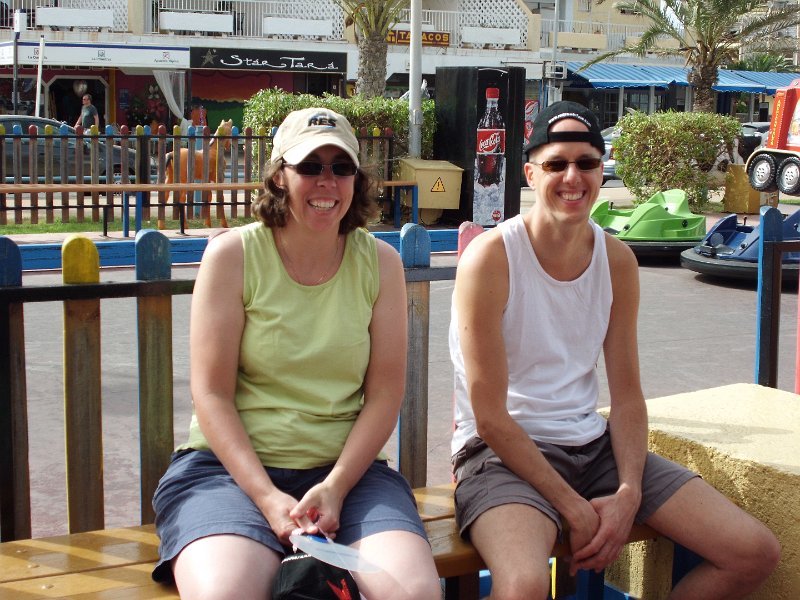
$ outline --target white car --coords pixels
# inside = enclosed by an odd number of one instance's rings
[[[605,151],[602,158],[603,162],[603,181],[604,185],[608,180],[618,179],[616,172],[616,168],[614,156],[614,150],[612,145],[613,141],[620,136],[620,131],[616,126],[612,126],[601,131],[605,144]]]

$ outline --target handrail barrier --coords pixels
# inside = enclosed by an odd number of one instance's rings
[[[47,223],[53,223],[57,214],[62,222],[84,222],[87,208],[93,222],[113,220],[118,213],[124,215],[125,203],[114,202],[114,194],[123,192],[119,187],[101,189],[96,186],[115,184],[152,184],[166,182],[167,156],[173,156],[175,174],[181,171],[181,153],[172,150],[187,148],[196,153],[184,168],[190,183],[260,183],[270,151],[274,130],[232,127],[230,135],[204,127],[190,127],[184,136],[176,125],[169,135],[162,124],[154,132],[147,126],[137,126],[133,132],[124,125],[118,130],[108,125],[101,135],[94,126],[85,132],[80,126],[75,131],[63,123],[58,130],[49,125],[40,130],[32,124],[25,133],[17,124],[10,133],[0,126],[0,225],[23,224],[27,215],[30,224],[37,224],[42,216]],[[202,216],[209,220],[214,205],[216,218],[223,222],[226,215],[237,218],[241,206],[247,218],[257,185],[247,188],[231,185],[189,194],[183,206],[173,198],[172,219],[179,219],[183,211],[188,219]],[[362,165],[380,180],[392,180],[394,166],[395,141],[392,132],[375,127],[371,131],[364,128],[357,132]],[[148,198],[142,203],[144,219],[150,219],[151,207],[157,208],[159,224],[166,218],[171,189],[161,189],[154,204]],[[210,147],[214,139],[231,148],[222,153],[224,160],[216,161]],[[43,190],[36,186],[52,185],[65,187]],[[13,192],[1,189],[3,185],[14,185]],[[10,145],[10,156],[6,156],[6,145]]]
[[[141,523],[153,522],[150,500],[172,450],[172,297],[193,292],[194,280],[171,279],[171,263],[168,238],[155,230],[141,230],[136,237],[136,282],[101,282],[97,247],[88,238],[73,234],[63,243],[63,284],[42,286],[22,285],[22,263],[18,245],[0,235],[0,454],[4,457],[0,464],[0,541],[31,537],[30,475],[28,460],[26,369],[24,329],[24,308],[27,303],[62,302],[64,309],[64,399],[66,426],[68,524],[70,533],[104,528],[103,501],[101,406],[102,397],[100,349],[103,336],[113,334],[101,330],[100,316],[104,300],[115,298],[137,298],[137,312],[132,317],[138,325],[139,430],[141,457]],[[427,473],[428,337],[431,281],[454,279],[455,267],[430,267],[431,242],[427,231],[419,225],[406,224],[400,234],[400,251],[406,270],[410,342],[407,360],[409,365],[398,439],[399,469],[414,487],[425,486]]]

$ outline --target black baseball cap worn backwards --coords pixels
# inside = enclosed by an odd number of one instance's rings
[[[528,143],[523,150],[526,156],[533,150],[549,143],[560,142],[586,142],[597,148],[602,155],[605,151],[605,144],[596,115],[585,106],[571,101],[559,101],[541,110],[534,121],[532,134]],[[576,119],[587,127],[588,131],[553,132],[549,131],[552,126],[562,119]]]

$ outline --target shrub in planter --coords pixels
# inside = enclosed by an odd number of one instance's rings
[[[647,115],[640,112],[634,112],[623,117],[618,124],[622,135],[614,141],[614,152],[617,174],[638,202],[646,201],[654,192],[677,188],[686,191],[690,206],[698,211],[708,202],[708,191],[724,187],[728,166],[733,159],[734,141],[740,130],[740,124],[733,118],[711,113],[681,113],[669,111]]]
[[[377,126],[382,132],[387,128],[391,129],[395,137],[395,156],[408,155],[409,106],[407,101],[387,98],[372,98],[368,99],[358,96],[347,98],[326,94],[319,96],[304,94],[297,95],[274,88],[259,91],[245,102],[243,123],[245,127],[252,127],[256,132],[263,127],[268,131],[273,127],[279,125],[289,112],[299,109],[320,106],[333,110],[345,116],[357,131],[364,129],[370,133]],[[422,100],[423,119],[421,147],[421,158],[431,158],[435,128],[434,100]]]

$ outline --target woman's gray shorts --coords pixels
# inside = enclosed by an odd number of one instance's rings
[[[154,495],[153,504],[156,514],[156,529],[160,538],[159,561],[152,574],[154,581],[173,582],[170,561],[191,542],[210,535],[231,534],[245,536],[263,544],[282,556],[288,551],[279,542],[262,513],[234,481],[213,453],[209,451],[183,451],[175,454]],[[375,461],[345,498],[340,517],[340,527],[336,533],[336,541],[348,545],[368,536],[386,531],[410,531],[427,539],[410,486],[398,472],[388,467],[385,461]],[[299,499],[313,486],[322,481],[332,469],[331,465],[309,469],[290,469],[266,468],[268,475],[279,489]]]
[[[506,467],[482,439],[474,436],[453,458],[454,471],[458,482],[455,493],[456,519],[463,536],[476,518],[488,509],[510,503],[525,504],[538,509],[553,520],[561,533],[561,522],[559,513],[537,490]],[[539,442],[535,442],[546,459],[571,487],[587,499],[615,494],[619,485],[618,474],[611,444],[610,433],[608,429],[601,437],[583,446],[563,446]],[[635,519],[636,523],[643,523],[684,484],[698,475],[684,467],[652,453],[648,453],[643,473],[641,505]]]

